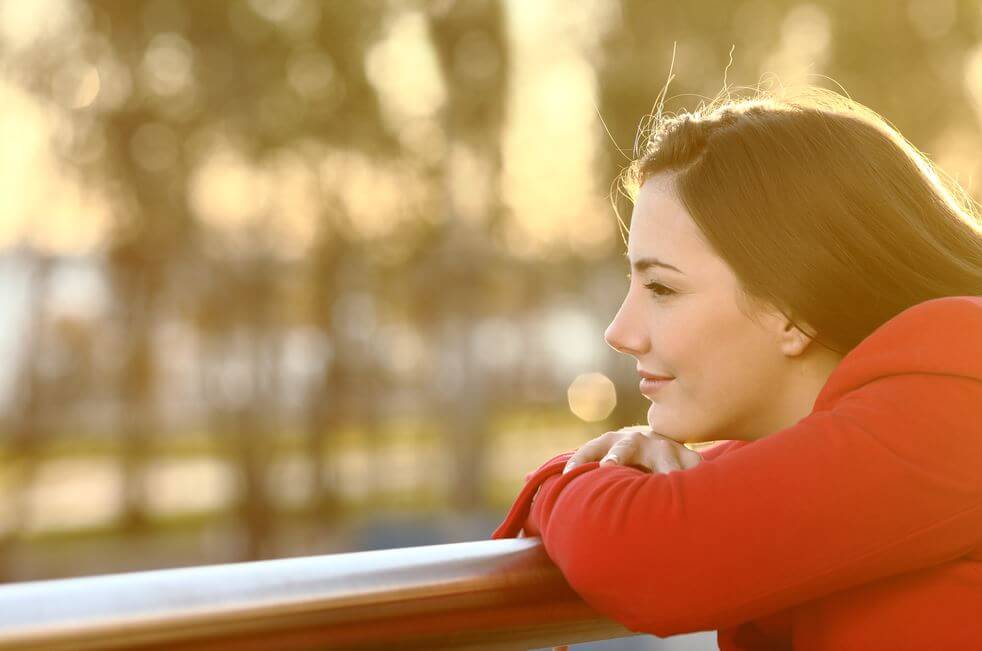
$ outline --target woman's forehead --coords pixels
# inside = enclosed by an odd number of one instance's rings
[[[727,265],[715,252],[705,239],[698,227],[670,185],[664,182],[652,183],[654,177],[641,187],[633,212],[628,237],[628,257],[632,264],[636,261],[652,258],[667,262],[681,269],[690,277],[727,274]]]
[[[671,248],[688,247],[700,244],[697,229],[684,207],[671,192],[648,181],[642,188],[633,211],[629,232],[629,251],[632,258],[655,254],[659,252],[648,249],[655,246]]]

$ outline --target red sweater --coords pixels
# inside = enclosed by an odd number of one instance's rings
[[[943,649],[982,648],[982,297],[960,296],[929,300],[909,308],[883,324],[844,357],[820,392],[811,413],[791,426],[755,441],[724,441],[704,451],[699,466],[669,473],[649,473],[634,467],[585,463],[561,475],[570,451],[556,456],[534,471],[493,538],[515,537],[524,526],[525,535],[541,537],[545,550],[587,605],[630,629],[662,637],[717,629],[719,648],[726,650],[792,649],[798,650]]]

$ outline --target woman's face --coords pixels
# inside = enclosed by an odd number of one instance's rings
[[[632,215],[627,249],[632,273],[628,293],[604,336],[610,346],[637,359],[639,369],[654,375],[675,378],[645,395],[651,401],[647,422],[655,432],[680,442],[692,443],[725,439],[757,439],[795,422],[810,411],[810,402],[790,395],[794,372],[788,356],[787,333],[782,333],[784,318],[780,313],[761,314],[761,326],[743,314],[737,306],[738,280],[729,266],[710,247],[673,191],[670,174],[656,174],[641,186]],[[678,271],[649,263],[655,260],[676,267]]]

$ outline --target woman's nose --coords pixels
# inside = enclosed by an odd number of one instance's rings
[[[605,331],[604,338],[607,344],[619,352],[631,355],[637,355],[644,352],[647,340],[643,330],[630,317],[626,301],[621,307]]]

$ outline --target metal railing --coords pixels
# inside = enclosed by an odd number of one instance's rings
[[[597,614],[578,598],[546,555],[539,538],[516,538],[451,544],[20,583],[0,586],[0,649],[38,650],[133,649],[372,649],[436,649],[441,648],[526,649],[637,635],[624,627]]]

